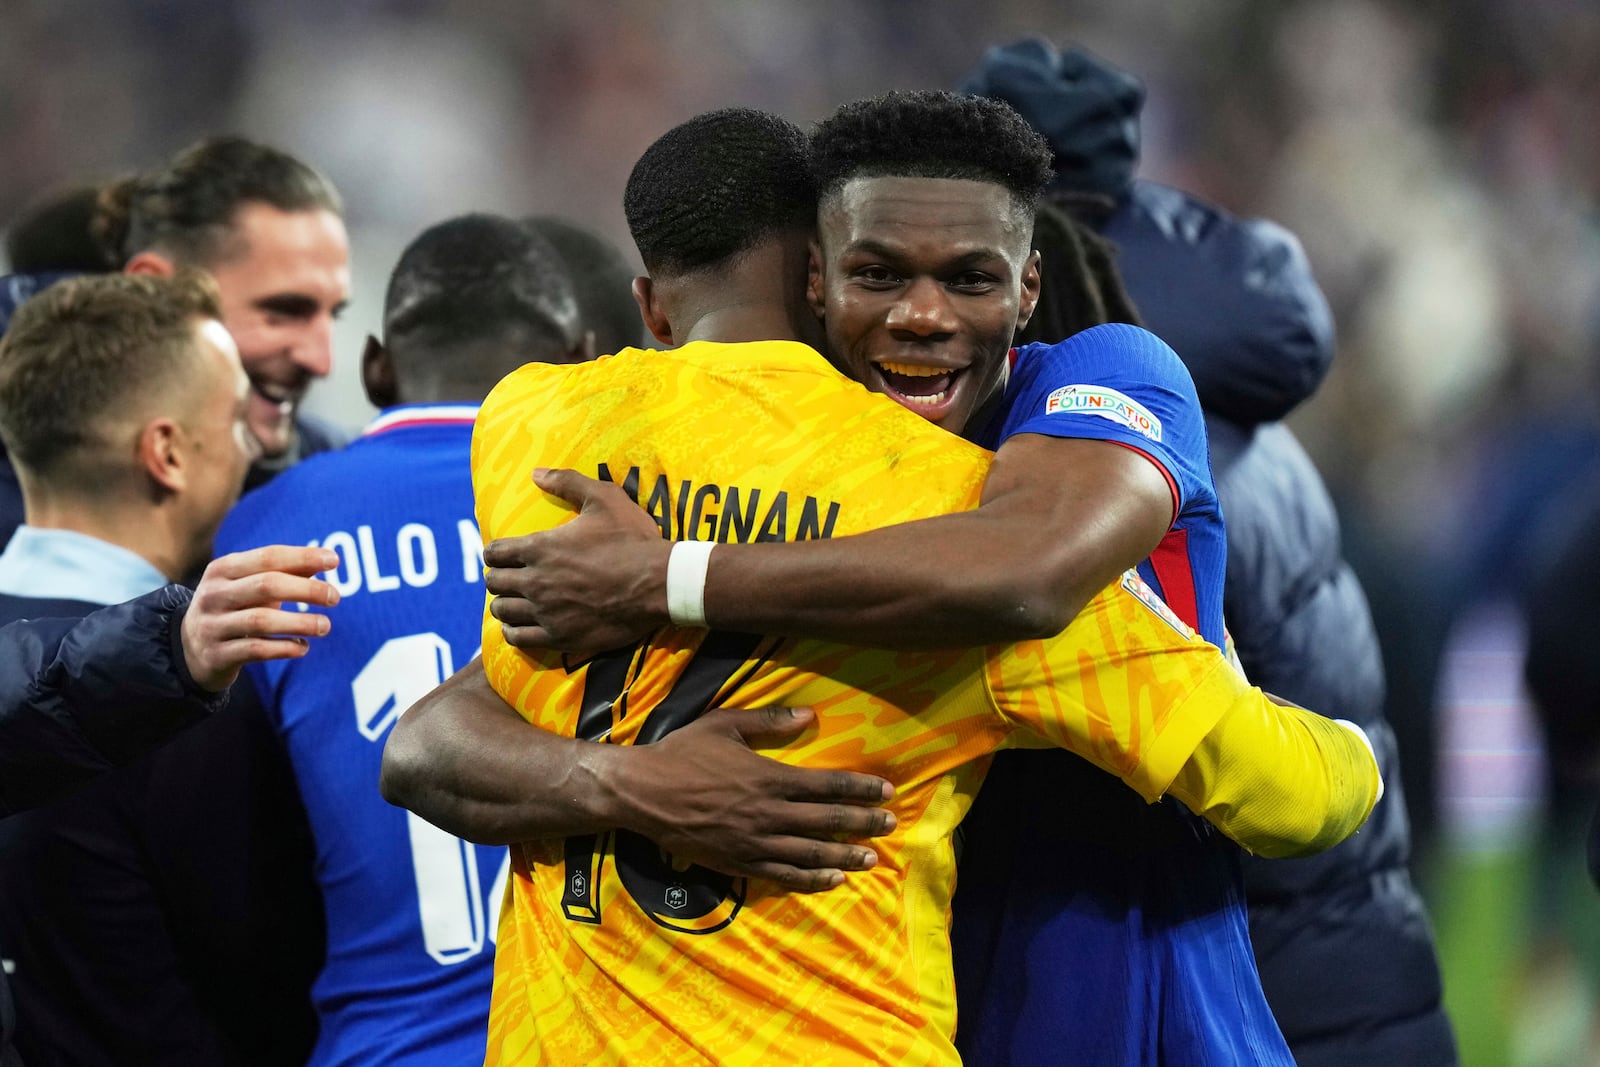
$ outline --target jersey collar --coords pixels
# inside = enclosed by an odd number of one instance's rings
[[[400,429],[423,426],[471,425],[475,420],[479,409],[478,405],[462,404],[410,404],[388,408],[378,414],[362,431],[362,437],[372,436]]]

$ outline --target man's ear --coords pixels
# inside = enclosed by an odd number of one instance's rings
[[[366,397],[376,408],[383,409],[400,403],[399,389],[394,370],[392,356],[376,337],[369,334],[361,357],[361,378]]]
[[[1039,299],[1041,284],[1041,254],[1034,249],[1025,262],[1021,276],[1021,288],[1016,328],[1016,332],[1023,330],[1030,319]]]
[[[632,282],[632,293],[647,329],[658,342],[669,347],[674,344],[671,325],[661,305],[653,280],[648,276],[638,276]]]
[[[822,250],[818,241],[814,239],[808,242],[808,264],[807,301],[816,317],[820,320],[825,319],[825,292]]]
[[[167,417],[157,417],[147,422],[140,431],[136,445],[136,459],[159,492],[181,493],[187,487],[188,458],[184,453],[181,430],[175,421]]]
[[[123,268],[123,273],[172,277],[176,272],[176,265],[169,259],[159,253],[144,250],[132,257]]]

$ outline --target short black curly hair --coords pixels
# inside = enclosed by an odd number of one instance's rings
[[[682,273],[722,265],[776,232],[814,227],[817,198],[810,170],[808,138],[800,128],[777,116],[749,108],[728,108],[699,115],[668,131],[646,150],[630,173],[623,201],[629,228],[648,272]]]
[[[828,199],[853,178],[893,176],[966,179],[992,182],[1006,187],[1019,211],[1031,216],[1051,176],[1053,155],[1048,142],[1009,105],[995,99],[968,97],[941,90],[895,91],[844,105],[816,127],[811,139],[813,171],[820,199]]]
[[[392,349],[448,350],[519,328],[562,350],[572,349],[580,339],[578,303],[569,273],[557,250],[541,236],[514,220],[496,215],[477,213],[452,218],[424,230],[402,253],[387,287],[384,314],[385,343]]]

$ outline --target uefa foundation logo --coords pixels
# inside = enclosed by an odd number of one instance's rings
[[[1159,419],[1145,407],[1125,394],[1110,388],[1080,384],[1074,384],[1057,389],[1048,396],[1045,407],[1045,415],[1078,413],[1095,415],[1122,424],[1154,441],[1162,440],[1162,425]]]

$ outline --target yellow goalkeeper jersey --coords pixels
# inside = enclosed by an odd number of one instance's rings
[[[484,665],[492,685],[534,725],[610,745],[651,743],[712,707],[813,706],[818,724],[798,742],[769,754],[796,764],[878,773],[895,783],[896,831],[874,842],[880,862],[831,892],[805,896],[675,863],[654,844],[627,832],[517,845],[498,943],[488,1047],[489,1064],[953,1064],[954,1002],[948,940],[949,903],[956,879],[951,840],[995,749],[1013,740],[1050,742],[1080,754],[1152,800],[1164,793],[1206,733],[1232,705],[1263,698],[1130,574],[1094,599],[1065,632],[1047,641],[959,652],[902,653],[705,630],[663,629],[642,646],[579,663],[509,648],[492,616],[484,615]],[[846,536],[882,525],[975,507],[991,456],[837,374],[815,351],[794,342],[695,343],[667,353],[630,350],[578,366],[528,365],[502,381],[480,410],[472,452],[478,515],[485,540],[546,529],[570,518],[570,509],[532,484],[534,467],[569,467],[625,485],[671,539],[754,541]]]

